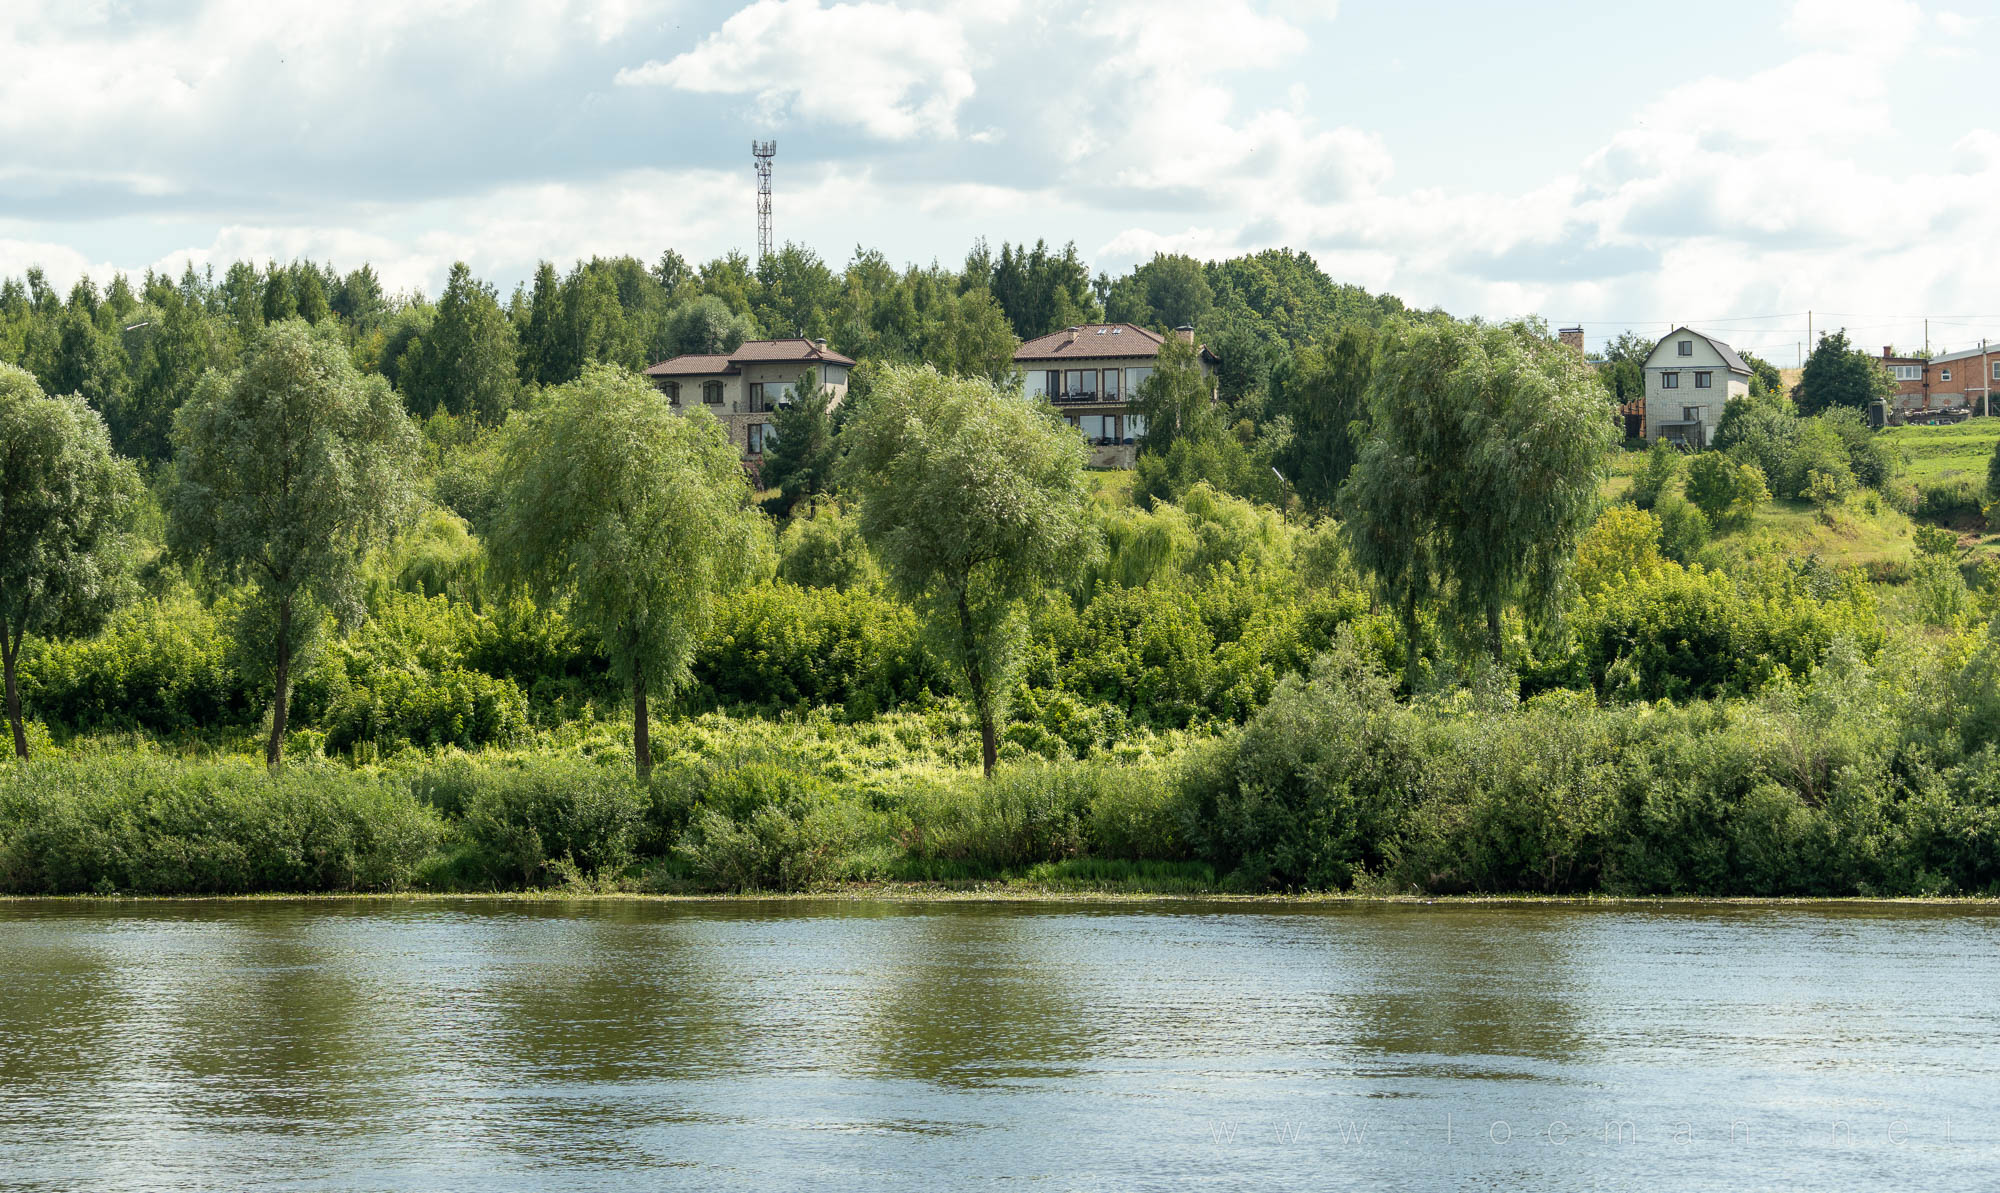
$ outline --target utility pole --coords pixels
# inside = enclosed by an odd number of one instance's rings
[[[1926,317],[1923,324],[1924,351],[1924,355],[1927,361],[1930,356],[1930,349],[1928,333],[1928,318]]]
[[[1809,308],[1808,315],[1808,331],[1807,342],[1814,342],[1812,333],[1813,329],[1813,313]]]

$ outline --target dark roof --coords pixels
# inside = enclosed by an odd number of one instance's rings
[[[1076,328],[1073,342],[1067,329],[1032,339],[1022,344],[1012,356],[1018,362],[1059,361],[1071,359],[1132,358],[1155,358],[1166,341],[1164,336],[1131,323],[1082,324]],[[1198,351],[1212,363],[1219,363],[1219,358],[1204,346]]]
[[[803,338],[746,341],[730,354],[686,354],[655,364],[645,371],[650,376],[723,375],[739,373],[741,365],[750,364],[797,362],[802,365],[827,364],[851,367],[856,363],[853,359],[825,347],[816,341]]]
[[[1726,366],[1732,371],[1748,375],[1752,372],[1749,367],[1729,344],[1688,327],[1683,326],[1676,328],[1656,344],[1655,352],[1666,345],[1673,337],[1682,333],[1686,333],[1707,342],[1722,358]]]

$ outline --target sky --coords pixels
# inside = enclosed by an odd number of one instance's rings
[[[1864,349],[1923,347],[1946,351],[2000,338],[2000,293],[1986,267],[2000,258],[2000,97],[1992,67],[2000,10],[1995,0],[1681,0],[1670,6],[1591,2],[1450,3],[1432,0],[415,0],[350,6],[323,0],[0,0],[0,276],[38,264],[64,289],[79,275],[306,256],[346,269],[370,261],[392,289],[436,291],[459,258],[507,293],[541,261],[676,249],[693,261],[756,248],[751,139],[776,139],[774,231],[841,266],[862,245],[902,262],[958,264],[974,240],[1074,242],[1093,267],[1117,274],[1163,250],[1214,258],[1280,246],[1310,251],[1332,277],[1455,313],[1584,325],[1592,346],[1628,327],[1653,336],[1686,322],[1789,366],[1808,331],[1841,326]]]

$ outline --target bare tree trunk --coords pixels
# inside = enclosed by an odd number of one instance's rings
[[[287,725],[290,681],[292,600],[287,596],[279,604],[278,636],[271,732],[266,751],[267,766],[273,770],[280,768],[283,760],[283,744]]]
[[[1487,602],[1486,618],[1490,652],[1495,665],[1503,663],[1503,640],[1501,622],[1501,607],[1499,599],[1495,597]]]
[[[646,686],[643,675],[635,666],[633,685],[634,707],[634,741],[636,773],[641,784],[649,781],[653,766],[653,757],[650,749],[649,716]]]
[[[0,654],[4,654],[4,677],[6,713],[12,733],[14,751],[17,758],[24,759],[29,757],[17,682],[16,668],[23,635],[6,633],[5,627],[0,627]]]
[[[973,698],[981,729],[983,771],[986,778],[991,778],[997,762],[997,734],[990,689],[984,666],[978,655],[970,611],[965,594],[961,588],[957,600],[961,637],[961,650],[965,660],[968,685]]]

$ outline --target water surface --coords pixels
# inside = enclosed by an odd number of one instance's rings
[[[330,1190],[1448,1188],[1724,1189],[1970,1187],[2000,1160],[2000,914],[1965,907],[1426,905],[496,902],[0,903],[0,1187],[23,1190]]]

